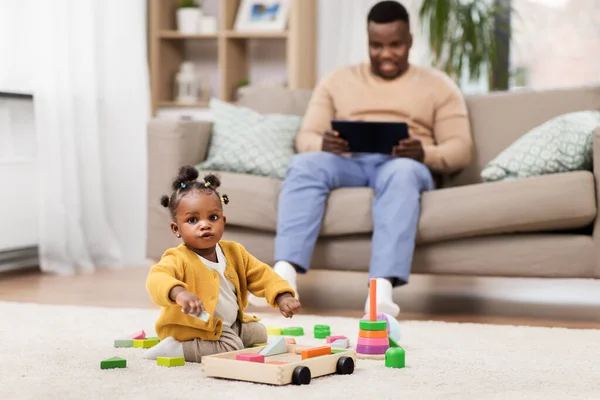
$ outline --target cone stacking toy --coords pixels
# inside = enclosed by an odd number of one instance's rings
[[[359,325],[360,329],[356,349],[357,358],[370,359],[384,359],[386,352],[390,346],[387,330],[387,321],[383,320],[377,320],[376,279],[370,279],[370,299],[369,320],[360,320]]]

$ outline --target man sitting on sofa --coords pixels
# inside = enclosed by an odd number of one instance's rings
[[[382,1],[372,7],[367,18],[370,63],[341,67],[322,80],[315,89],[296,140],[297,151],[282,185],[279,200],[274,269],[296,289],[296,272],[304,273],[308,271],[316,241],[318,237],[328,195],[334,189],[344,187],[370,187],[374,190],[372,250],[370,261],[370,278],[377,278],[377,306],[379,311],[397,316],[401,308],[392,300],[392,288],[408,283],[420,213],[420,193],[435,188],[434,177],[454,172],[465,167],[471,161],[472,141],[465,101],[456,85],[443,72],[410,64],[408,60],[412,41],[408,13],[404,6],[394,1]],[[331,119],[378,121],[402,121],[408,123],[410,138],[400,142],[391,155],[377,154],[348,154],[346,142],[331,130]],[[250,304],[265,305],[263,299],[251,297]],[[369,300],[367,296],[365,312],[369,312]],[[352,210],[348,209],[348,218],[352,218]]]

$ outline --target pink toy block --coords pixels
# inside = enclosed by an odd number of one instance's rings
[[[264,363],[264,359],[265,359],[264,355],[260,354],[252,353],[243,353],[241,354],[237,354],[236,356],[236,360],[242,361],[255,362],[260,363]]]
[[[358,344],[364,345],[367,346],[385,346],[389,344],[389,339],[387,338],[362,338],[362,337],[358,339]]]
[[[143,329],[130,335],[129,338],[137,340],[142,340],[146,338],[146,334]]]
[[[348,338],[342,335],[338,336],[327,336],[326,339],[326,343],[329,344],[330,344],[336,341],[337,340],[344,339],[348,339]]]
[[[294,338],[286,338],[284,339],[286,343],[287,344],[296,344],[296,342]]]

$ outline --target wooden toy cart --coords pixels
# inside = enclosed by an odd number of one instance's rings
[[[202,359],[203,372],[206,377],[222,378],[274,385],[284,385],[291,384],[298,385],[309,384],[312,378],[333,374],[353,374],[356,361],[356,352],[352,349],[345,349],[341,351],[337,351],[333,354],[321,355],[304,359],[301,355],[302,350],[312,349],[316,346],[286,344],[286,353],[265,357],[264,362],[257,362],[236,360],[237,354],[258,354],[265,346],[207,356]]]

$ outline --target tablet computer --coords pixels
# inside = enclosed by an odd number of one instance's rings
[[[341,138],[345,139],[348,143],[349,147],[349,152],[356,153],[372,153],[391,154],[393,147],[397,145],[400,141],[409,137],[408,126],[406,122],[355,121],[343,120],[331,120],[332,129],[338,132]]]

